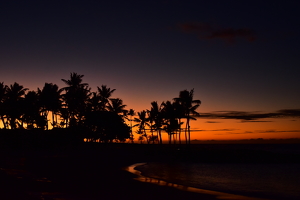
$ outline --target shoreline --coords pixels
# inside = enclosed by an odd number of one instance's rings
[[[141,171],[140,171],[134,168],[145,164],[147,163],[136,163],[132,165],[131,165],[126,168],[126,172],[127,171],[138,176],[138,177],[133,179],[141,182],[150,183],[161,186],[165,186],[169,187],[188,192],[199,193],[199,194],[210,195],[214,198],[218,199],[237,200],[235,199],[244,200],[268,200],[264,198],[248,197],[246,196],[233,194],[215,191],[209,190],[193,187],[182,185],[161,180],[149,177],[143,176]]]

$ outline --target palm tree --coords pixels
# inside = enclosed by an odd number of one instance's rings
[[[200,100],[195,100],[193,99],[194,95],[194,89],[190,90],[192,91],[188,91],[186,90],[180,91],[179,96],[178,98],[174,98],[175,101],[179,103],[182,107],[184,115],[184,116],[186,119],[186,130],[185,128],[186,142],[188,144],[190,144],[190,120],[195,120],[197,119],[191,116],[192,115],[197,116],[200,114],[195,110],[200,106],[201,102]]]
[[[151,102],[152,108],[151,106],[150,113],[151,117],[154,121],[154,126],[153,126],[156,131],[157,131],[157,135],[159,139],[160,144],[162,144],[162,138],[161,133],[163,122],[162,111],[161,113],[162,109],[162,106],[158,106],[158,103],[156,101],[152,101],[154,102]]]
[[[147,120],[149,121],[149,125],[148,125],[150,128],[151,136],[148,138],[152,138],[150,139],[152,140],[148,139],[150,140],[148,141],[152,141],[153,145],[155,141],[153,138],[154,138],[153,130],[154,132],[154,123],[153,125],[155,118],[153,111],[152,113],[151,110],[147,110],[147,114],[148,116]]]
[[[22,128],[20,123],[18,123],[18,119],[19,121],[22,114],[22,102],[24,98],[25,93],[28,89],[23,87],[23,86],[15,82],[15,83],[10,85],[7,89],[6,98],[4,103],[7,109],[6,115],[9,121],[9,122],[11,129],[16,129],[17,127]]]
[[[41,113],[42,108],[41,107],[39,96],[38,92],[33,91],[29,91],[25,96],[24,100],[22,102],[22,109],[23,113],[22,120],[22,127],[24,122],[27,124],[27,129],[37,128],[41,128],[44,129],[47,125],[47,118],[42,114]]]
[[[102,85],[100,89],[100,87],[97,87],[98,91],[99,100],[100,102],[99,109],[102,111],[106,110],[107,104],[108,104],[113,92],[117,89],[111,89],[106,86],[107,85]]]
[[[119,98],[114,98],[116,99],[110,99],[109,103],[108,101],[107,109],[108,111],[113,112],[119,115],[124,116],[126,114],[127,110],[125,109],[126,105],[123,104],[123,100]]]
[[[57,85],[55,84],[50,83],[46,83],[41,91],[38,87],[38,91],[41,105],[43,108],[43,114],[47,120],[48,118],[48,114],[50,110],[52,113],[52,124],[53,128],[57,126],[57,115],[61,107],[62,102],[61,99],[61,95],[62,89],[59,89]],[[48,122],[47,124],[47,130],[48,128]],[[56,118],[56,120],[53,119]]]
[[[130,128],[131,132],[130,139],[131,143],[134,143],[134,139],[132,127],[133,127],[132,123],[133,119],[131,118],[135,115],[135,111],[132,109],[131,109],[127,112],[126,113],[126,118],[129,122],[130,120]],[[130,118],[127,117],[130,116]]]
[[[3,82],[0,82],[0,114],[4,129],[7,129],[7,125],[5,119],[5,111],[6,113],[4,103],[6,97],[7,87]]]
[[[70,74],[70,78],[69,80],[61,79],[67,86],[62,89],[66,92],[62,96],[65,102],[65,103],[64,107],[67,108],[68,113],[69,117],[69,126],[75,126],[82,125],[83,117],[84,119],[84,114],[86,110],[87,104],[91,95],[90,90],[87,83],[82,83],[82,79],[84,75],[79,75],[76,73],[72,73]]]
[[[182,106],[181,107],[180,102],[176,101],[174,101],[173,104],[174,110],[174,114],[175,116],[178,120],[178,126],[179,124],[178,133],[178,139],[180,145],[181,143],[181,125],[184,123],[180,121],[182,120],[180,119],[184,118],[184,110]]]
[[[143,111],[136,113],[138,114],[138,118],[135,118],[134,121],[138,123],[134,126],[138,126],[138,130],[137,133],[146,138],[147,142],[148,143],[149,143],[148,138],[146,131],[147,120],[146,116],[146,112],[144,109]]]
[[[180,127],[177,119],[175,107],[175,103],[172,103],[169,101],[165,102],[162,103],[163,107],[162,111],[164,119],[165,119],[164,125],[164,130],[168,133],[169,137],[169,142],[171,145],[172,135],[173,137],[173,142],[176,143],[176,141],[174,136],[177,132],[179,128]]]
[[[78,74],[73,72],[73,73],[70,74],[70,78],[69,80],[61,79],[66,85],[67,85],[69,86],[62,89],[69,91],[73,89],[82,88],[80,87],[88,86],[88,84],[86,83],[82,83],[82,77],[83,79],[84,75],[78,75]]]

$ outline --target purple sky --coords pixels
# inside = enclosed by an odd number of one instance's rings
[[[38,1],[18,1],[8,0],[0,2],[0,81],[8,85],[17,82],[33,90],[43,86],[45,82],[51,82],[63,87],[62,78],[67,79],[72,71],[84,75],[84,82],[89,83],[94,92],[97,86],[104,84],[117,90],[113,96],[123,98],[125,104],[137,111],[150,108],[150,101],[172,100],[181,90],[195,88],[195,99],[199,99],[203,102],[198,112],[225,111],[257,111],[268,112],[284,109],[300,109],[300,60],[299,56],[300,50],[300,16],[299,11],[300,5],[299,1],[195,1]]]

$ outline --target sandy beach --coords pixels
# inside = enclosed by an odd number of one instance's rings
[[[224,194],[204,191],[192,192],[189,190],[171,187],[169,185],[153,184],[153,181],[143,181],[137,180],[139,176],[125,170],[133,164],[154,161],[162,161],[181,160],[187,157],[184,149],[180,150],[167,146],[123,144],[84,144],[80,146],[38,149],[25,149],[11,150],[5,149],[1,150],[0,175],[0,181],[2,188],[0,194],[1,199],[36,200],[34,199],[65,200],[123,199],[200,199],[207,200],[220,198],[233,199],[248,199],[241,196],[224,196]],[[207,154],[208,149],[198,145],[196,151],[191,151],[190,156],[200,155],[204,152]],[[220,156],[215,155],[213,150],[210,150],[211,160],[216,159]],[[248,152],[250,160],[252,153]],[[267,153],[271,161],[272,157]],[[295,158],[291,160],[295,162]]]

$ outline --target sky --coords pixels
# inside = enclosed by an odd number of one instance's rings
[[[193,1],[189,0],[115,1],[70,0],[58,1],[47,1],[29,0],[25,1],[3,0],[0,4],[0,81],[8,85],[17,82],[33,91],[43,87],[46,81],[64,87],[63,79],[68,79],[72,72],[84,75],[83,81],[89,84],[94,92],[98,86],[105,85],[115,90],[113,97],[120,97],[129,108],[139,111],[150,108],[150,102],[155,101],[159,103],[178,97],[179,91],[194,89],[194,99],[199,99],[202,103],[198,110],[202,116],[192,126],[192,139],[239,139],[262,138],[300,138],[300,132],[300,81],[299,77],[300,69],[300,26],[299,1],[263,1],[249,0],[237,1],[231,0]]]

